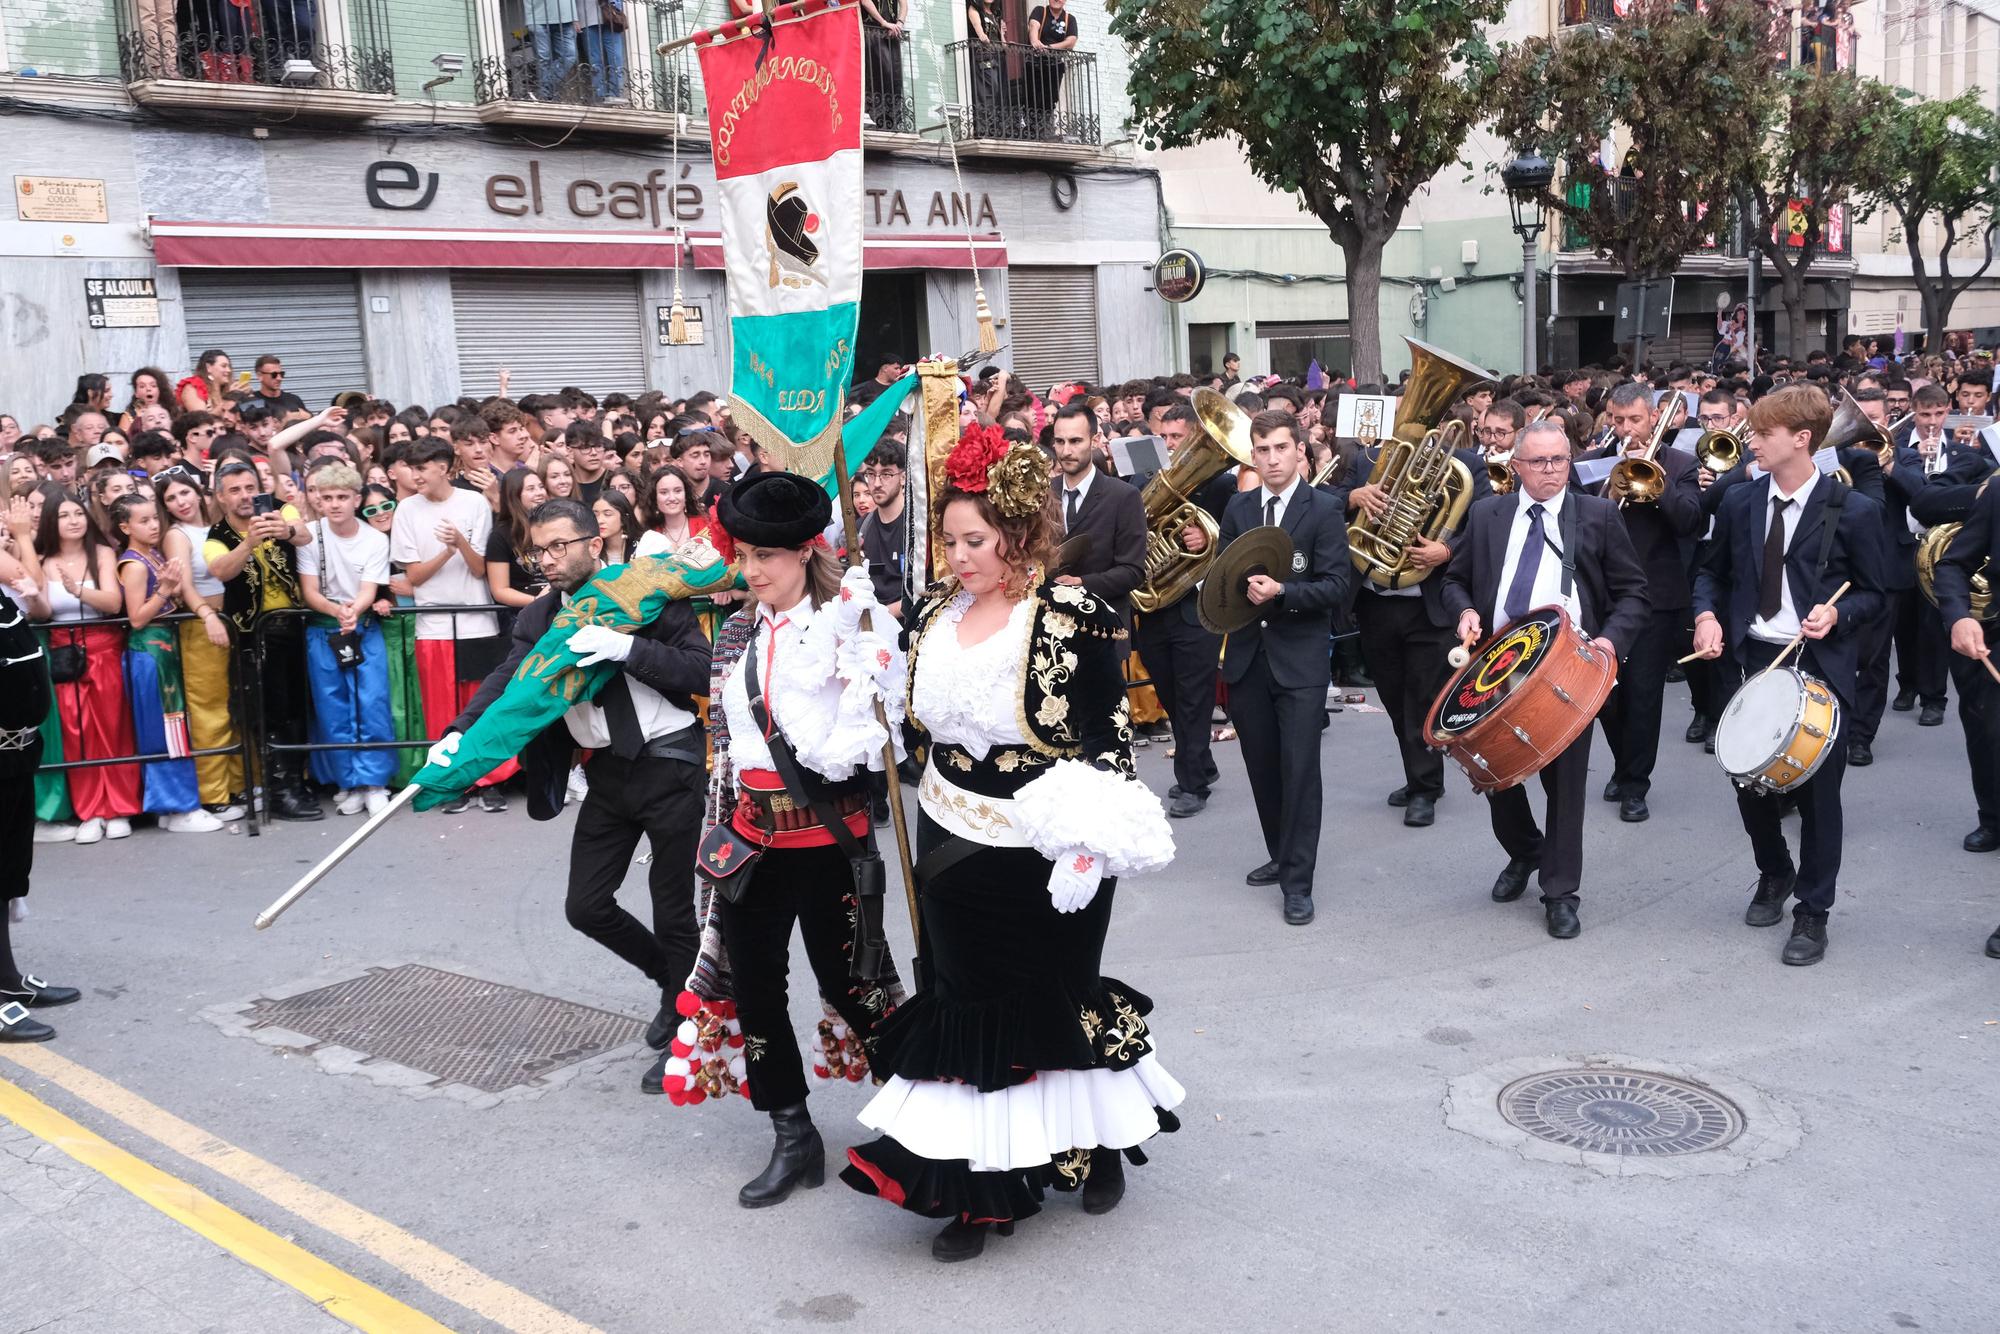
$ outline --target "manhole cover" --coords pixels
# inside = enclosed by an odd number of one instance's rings
[[[1532,1073],[1505,1086],[1498,1095],[1498,1110],[1508,1122],[1540,1140],[1590,1152],[1630,1156],[1672,1156],[1698,1153],[1727,1146],[1744,1132],[1744,1115],[1733,1102],[1703,1085],[1655,1073],[1615,1068],[1588,1068]]]
[[[645,1025],[639,1019],[420,964],[403,964],[288,997],[256,999],[241,1016],[250,1029],[278,1027],[489,1093],[499,1093],[638,1039]]]

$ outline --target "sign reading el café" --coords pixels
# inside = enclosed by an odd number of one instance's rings
[[[488,211],[510,218],[566,216],[581,220],[617,219],[660,229],[672,223],[694,223],[706,218],[707,199],[703,180],[692,179],[693,167],[681,165],[677,181],[666,168],[653,168],[642,177],[604,180],[590,175],[570,175],[531,157],[521,169],[486,176],[481,195]],[[887,186],[865,189],[864,225],[873,228],[946,228],[957,231],[997,232],[1001,229],[994,204],[988,192],[912,191]],[[438,198],[441,178],[406,161],[380,160],[366,166],[363,191],[371,208],[400,212],[427,211]]]

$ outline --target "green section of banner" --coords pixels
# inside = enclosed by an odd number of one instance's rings
[[[850,478],[858,474],[861,462],[875,446],[917,384],[918,376],[912,371],[886,388],[875,400],[842,427],[842,446]],[[834,474],[830,466],[818,479],[838,506],[840,499]]]
[[[813,441],[836,419],[841,405],[841,391],[852,376],[858,304],[845,301],[817,311],[730,318],[733,355],[732,400],[751,409],[796,446]]]
[[[579,589],[522,662],[503,693],[464,735],[448,768],[428,764],[411,779],[424,789],[413,800],[419,811],[447,803],[510,758],[579,701],[593,697],[615,670],[609,662],[582,668],[566,642],[585,625],[604,625],[627,633],[658,618],[668,602],[726,586],[732,574],[713,550],[702,543],[696,553],[646,558],[605,569]]]

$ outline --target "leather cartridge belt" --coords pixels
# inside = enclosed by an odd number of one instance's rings
[[[741,834],[763,845],[785,847],[829,844],[835,841],[809,805],[798,804],[784,788],[775,771],[748,769],[737,772],[738,796],[732,822]],[[825,800],[858,838],[868,831],[869,795],[862,781],[825,784]]]

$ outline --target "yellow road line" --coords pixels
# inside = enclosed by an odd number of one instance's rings
[[[327,1313],[361,1330],[389,1334],[450,1334],[449,1328],[273,1233],[193,1187],[116,1146],[12,1084],[0,1080],[0,1115],[109,1179],[143,1201],[282,1283],[294,1288]]]
[[[481,1271],[436,1246],[177,1117],[107,1079],[42,1047],[17,1047],[0,1051],[0,1056],[46,1079],[110,1117],[259,1195],[309,1223],[352,1244],[446,1298],[517,1334],[600,1334],[596,1329]]]

